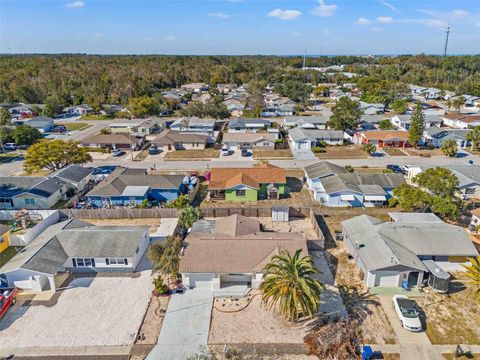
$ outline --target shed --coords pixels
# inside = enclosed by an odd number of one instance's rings
[[[443,270],[435,261],[431,260],[426,260],[422,262],[429,271],[428,280],[428,284],[433,290],[437,292],[444,293],[448,292],[449,285],[450,279],[450,274]]]
[[[277,206],[272,206],[272,220],[278,222],[288,222],[289,220],[289,207],[285,205],[275,205]]]

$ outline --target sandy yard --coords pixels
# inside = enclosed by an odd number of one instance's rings
[[[307,331],[307,325],[291,325],[261,303],[261,295],[253,296],[257,293],[253,291],[245,298],[236,300],[225,298],[215,298],[213,307],[208,344],[213,344],[236,343],[303,343],[303,338]],[[225,313],[219,310],[228,311],[237,310],[243,308],[250,299],[252,299],[249,305],[240,312]]]
[[[61,291],[56,303],[48,303],[44,305],[31,305],[25,304],[15,309],[0,321],[0,343],[4,346],[21,347],[46,346],[44,347],[67,346],[129,345],[134,343],[136,335],[148,306],[151,291],[153,287],[150,269],[131,276],[116,276],[78,277],[70,283],[71,288]]]
[[[426,332],[432,344],[456,344],[460,343],[471,344],[480,344],[480,307],[474,302],[472,290],[466,282],[467,277],[465,273],[459,272],[452,273],[456,279],[453,279],[450,284],[450,291],[447,295],[430,292],[428,299],[427,306],[423,306],[423,298],[420,304],[426,314],[427,324]]]
[[[127,219],[92,219],[82,219],[83,221],[99,226],[145,226],[149,227],[150,232],[157,230],[161,222],[161,218],[149,218]]]
[[[138,333],[139,338],[136,342],[136,344],[156,344],[161,328],[170,297],[158,297],[152,296],[143,322],[140,329]]]
[[[298,232],[304,235],[306,239],[316,239],[317,237],[313,227],[309,219],[304,218],[300,218],[290,217],[288,222],[273,222],[271,217],[260,217],[258,219],[262,225],[265,231],[286,232]]]

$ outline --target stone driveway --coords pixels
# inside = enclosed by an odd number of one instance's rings
[[[213,299],[213,291],[209,289],[196,288],[187,290],[184,294],[175,294],[171,297],[163,323],[157,344],[147,356],[146,360],[184,360],[198,352],[207,345]]]

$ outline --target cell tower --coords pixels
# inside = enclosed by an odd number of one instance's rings
[[[444,48],[444,56],[448,55],[447,54],[448,43],[449,39],[450,28],[451,27],[447,26],[446,31],[446,36]]]

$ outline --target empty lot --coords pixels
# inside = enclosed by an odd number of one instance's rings
[[[132,345],[147,308],[152,288],[151,270],[146,270],[131,276],[112,276],[82,277],[73,280],[70,284],[71,288],[62,291],[55,304],[39,305],[26,305],[12,308],[10,313],[0,321],[0,344],[11,347],[58,346]]]

